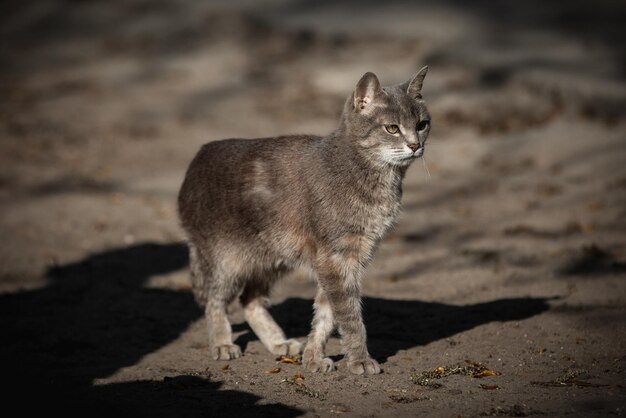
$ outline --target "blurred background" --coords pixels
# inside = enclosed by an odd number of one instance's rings
[[[432,115],[433,125],[424,162],[417,161],[406,176],[403,217],[395,231],[383,244],[365,279],[364,290],[376,307],[377,300],[409,299],[449,306],[467,306],[512,298],[558,298],[540,305],[519,304],[494,308],[492,315],[475,316],[468,324],[398,348],[436,354],[452,348],[444,338],[473,339],[481,323],[535,317],[522,324],[526,337],[508,335],[507,347],[532,345],[522,354],[510,350],[500,356],[523,356],[538,367],[526,372],[540,374],[541,359],[533,349],[561,350],[579,337],[603,342],[596,346],[575,345],[570,356],[589,368],[603,362],[618,367],[605,384],[624,376],[626,225],[626,4],[620,1],[384,1],[86,1],[4,1],[0,7],[0,220],[0,285],[4,329],[10,330],[5,353],[19,359],[24,377],[47,371],[51,382],[71,376],[76,387],[149,379],[162,379],[164,368],[176,374],[210,366],[198,348],[205,344],[200,314],[191,301],[182,232],[176,217],[176,195],[188,164],[202,143],[228,137],[260,137],[291,133],[327,134],[335,127],[344,102],[363,73],[373,70],[385,86],[405,81],[423,65],[430,66],[423,93]],[[314,286],[297,275],[278,287],[274,302],[314,296]],[[292,331],[305,336],[311,305],[304,304],[301,319],[283,309]],[[371,341],[386,358],[398,351],[385,349],[388,334],[375,327]],[[191,351],[182,370],[179,356],[156,352],[169,344]],[[625,398],[618,389],[617,398],[601,396],[602,402],[588,407],[608,411]],[[560,357],[544,362],[555,375],[572,365]],[[139,359],[154,351],[152,372],[138,372]],[[551,415],[569,400],[563,391],[546,407]],[[414,318],[411,309],[432,309],[432,305],[405,306],[398,315]],[[444,314],[440,326],[455,322],[456,314]],[[125,330],[111,331],[111,324],[127,323]],[[159,306],[176,311],[171,319]],[[252,337],[249,348],[262,352]],[[464,350],[481,349],[468,342]],[[560,337],[547,338],[559,329]]]

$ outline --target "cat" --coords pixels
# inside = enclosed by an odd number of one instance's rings
[[[180,190],[178,201],[179,218],[188,238],[192,286],[196,300],[204,307],[211,353],[214,360],[228,360],[240,357],[241,349],[232,342],[231,328],[226,311],[227,306],[239,296],[246,321],[267,349],[277,355],[302,355],[303,367],[312,372],[335,370],[334,362],[324,354],[325,345],[336,324],[340,333],[348,371],[357,374],[375,374],[381,371],[380,365],[370,356],[366,344],[366,330],[362,319],[360,282],[363,273],[380,241],[393,224],[399,213],[403,178],[411,162],[423,155],[430,128],[430,116],[421,95],[422,85],[428,69],[424,67],[405,83],[382,88],[377,76],[370,72],[363,75],[345,103],[337,129],[326,137],[297,135],[260,139],[228,139],[205,144],[191,162]],[[267,310],[269,291],[276,280],[293,269],[307,269],[318,282],[318,290],[314,302],[314,319],[305,349],[297,339],[288,339]]]

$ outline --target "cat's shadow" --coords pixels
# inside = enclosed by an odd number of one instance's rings
[[[248,416],[294,417],[302,414],[301,410],[279,403],[267,405],[258,404],[260,397],[245,391],[225,389],[220,381],[207,374],[176,371],[161,367],[161,379],[130,381],[103,385],[94,383],[97,379],[108,377],[123,368],[137,364],[144,356],[160,349],[178,338],[194,322],[203,316],[189,291],[146,287],[149,277],[180,271],[188,265],[187,247],[182,243],[141,243],[95,253],[77,262],[51,267],[47,273],[48,282],[45,287],[0,295],[0,326],[3,332],[3,343],[0,347],[0,353],[6,364],[2,371],[5,384],[5,408],[14,406],[23,412],[39,412],[43,404],[49,412],[71,411],[76,415],[203,416],[237,417]]]
[[[492,322],[517,321],[539,314],[549,309],[548,301],[553,298],[537,298],[529,297],[500,299],[483,303],[464,305],[455,305],[415,300],[397,300],[366,296],[363,300],[364,318],[367,331],[368,347],[372,356],[382,363],[400,351],[427,344],[431,342],[450,337],[478,326]],[[307,336],[312,318],[313,300],[298,298],[290,298],[272,307],[270,312],[289,337]],[[257,340],[251,331],[241,335],[236,341],[244,350],[250,341]],[[249,329],[245,323],[236,325],[232,328],[236,331]]]

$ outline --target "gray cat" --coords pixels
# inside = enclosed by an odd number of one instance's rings
[[[377,246],[398,216],[402,191],[401,182],[410,163],[423,154],[430,127],[430,118],[421,95],[422,84],[427,71],[425,66],[407,83],[382,88],[375,74],[367,72],[360,80],[345,104],[337,129],[326,137],[301,135],[249,140],[231,139],[208,143],[201,148],[189,167],[179,195],[179,215],[189,240],[191,275],[195,297],[205,309],[212,357],[217,360],[228,360],[241,356],[240,348],[233,344],[230,325],[226,311],[227,305],[239,295],[247,322],[267,349],[277,355],[293,355],[302,352],[302,344],[294,339],[288,339],[267,310],[269,292],[274,282],[287,272],[297,268],[308,270],[318,283],[312,326],[303,355],[304,368],[313,372],[334,370],[333,361],[325,356],[324,347],[336,323],[340,332],[349,371],[357,374],[381,372],[380,366],[368,353],[361,309],[361,277]]]

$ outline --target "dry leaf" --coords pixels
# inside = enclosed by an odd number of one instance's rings
[[[482,384],[481,383],[480,387],[485,390],[494,390],[499,389],[499,386],[496,385]]]
[[[411,380],[417,385],[430,387],[435,389],[443,386],[440,384],[433,381],[436,379],[441,379],[453,375],[462,375],[480,378],[490,376],[498,376],[502,373],[495,371],[489,370],[486,365],[470,360],[464,360],[469,366],[461,366],[460,364],[448,366],[439,367],[433,370],[419,373],[415,373],[411,375]]]
[[[302,356],[301,355],[289,356],[282,355],[278,357],[275,360],[282,363],[298,365],[301,364],[301,360]]]
[[[269,375],[270,374],[276,374],[280,372],[282,368],[278,367],[276,368],[275,368],[265,372],[265,373]]]
[[[474,378],[480,378],[493,376],[497,376],[501,375],[501,372],[500,372],[487,369],[480,371],[480,372],[473,375]]]
[[[226,365],[222,367],[222,371],[226,371],[229,370],[229,366],[231,365],[227,364]]]

